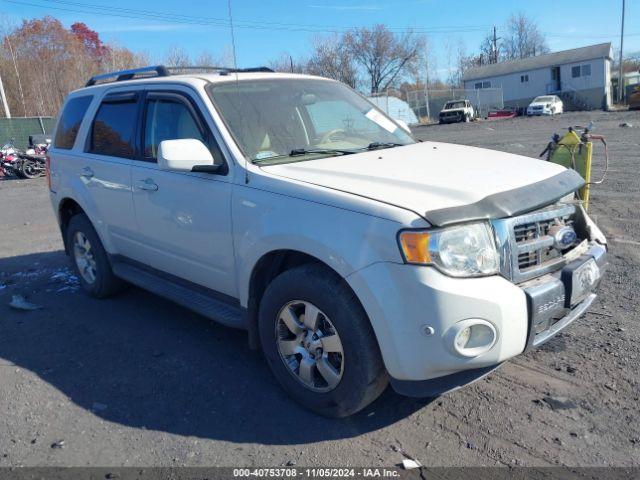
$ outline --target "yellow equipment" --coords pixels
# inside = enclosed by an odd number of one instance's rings
[[[570,127],[568,132],[555,143],[555,145],[548,147],[550,152],[549,161],[575,170],[584,178],[586,183],[578,192],[579,199],[582,200],[585,210],[588,210],[590,190],[590,185],[602,183],[608,167],[608,152],[606,142],[603,136],[590,134],[588,128],[585,129],[580,137],[574,129]],[[591,182],[591,175],[593,144],[592,140],[601,140],[604,145],[605,151],[605,170],[602,179],[596,182]]]

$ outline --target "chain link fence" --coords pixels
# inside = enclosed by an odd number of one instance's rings
[[[490,88],[486,89],[453,89],[439,90],[423,89],[404,92],[399,92],[391,90],[373,95],[369,99],[389,115],[394,118],[401,119],[410,124],[424,124],[437,121],[439,113],[447,101],[454,100],[468,99],[477,111],[479,116],[486,117],[490,111],[504,108],[503,93],[502,88]]]
[[[15,117],[11,118],[0,118],[0,147],[12,139],[16,147],[22,149],[26,149],[28,145],[28,139],[30,135],[39,134],[50,134],[54,128],[55,120],[53,117]]]

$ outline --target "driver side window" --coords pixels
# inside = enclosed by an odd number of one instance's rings
[[[173,96],[161,97],[153,96],[146,101],[144,116],[144,127],[143,154],[144,158],[150,161],[156,161],[160,142],[166,140],[189,139],[197,139],[204,143],[210,150],[216,163],[222,163],[221,153],[211,136],[194,116],[186,101]]]

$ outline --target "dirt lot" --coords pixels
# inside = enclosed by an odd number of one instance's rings
[[[591,212],[610,239],[610,268],[592,312],[541,349],[514,359],[483,381],[432,401],[408,399],[389,391],[365,411],[349,419],[332,421],[312,415],[296,405],[277,387],[259,354],[248,350],[244,333],[211,324],[197,315],[134,287],[115,298],[98,302],[82,294],[68,268],[43,181],[0,181],[0,452],[0,466],[37,465],[115,466],[240,465],[278,466],[293,462],[299,466],[393,466],[402,460],[402,451],[429,466],[462,465],[521,465],[640,466],[640,314],[640,113],[598,113],[568,114],[552,119],[537,118],[417,128],[418,138],[468,144],[532,156],[539,154],[553,132],[571,124],[595,122],[596,132],[606,134],[611,147],[611,164],[606,183],[593,189]],[[20,313],[7,307],[13,294],[21,294],[44,308]],[[633,123],[631,128],[618,127],[623,122]]]

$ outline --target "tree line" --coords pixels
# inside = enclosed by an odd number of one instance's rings
[[[41,19],[29,19],[16,26],[0,25],[0,73],[10,111],[13,116],[56,116],[68,92],[82,87],[88,79],[97,74],[145,66],[151,63],[150,56],[144,52],[136,52],[118,45],[105,43],[96,32],[83,23],[77,22],[67,28],[56,18],[48,16]],[[192,59],[179,47],[172,47],[166,53],[162,62],[172,66],[182,66],[196,62],[198,65],[216,63],[215,57],[211,53],[203,52],[199,57]],[[0,116],[6,115],[0,102]]]
[[[372,94],[376,94],[392,88],[401,91],[420,88],[426,85],[437,88],[460,87],[462,76],[467,69],[476,66],[524,58],[549,53],[549,48],[546,39],[535,21],[522,12],[511,15],[505,23],[499,27],[500,35],[489,33],[484,37],[477,49],[477,53],[467,54],[464,42],[459,41],[456,49],[448,38],[445,42],[446,65],[440,69],[449,72],[443,78],[439,75],[433,75],[436,65],[426,37],[409,32],[401,34],[394,33],[382,24],[370,28],[354,29],[343,34],[314,39],[310,55],[294,60],[287,52],[269,65],[276,70],[306,73],[330,77]]]
[[[51,116],[56,115],[64,99],[69,92],[82,86],[87,79],[100,72],[134,67],[146,63],[146,57],[116,45],[107,45],[102,42],[98,34],[83,23],[73,23],[70,28],[65,28],[60,21],[52,17],[45,17],[41,19],[24,20],[18,27],[4,30],[0,44],[0,70],[8,103],[13,116]]]
[[[307,73],[336,79],[368,94],[375,94],[393,89],[402,92],[424,88],[449,88],[459,86],[464,72],[474,66],[533,56],[548,52],[549,48],[545,37],[534,20],[521,13],[511,15],[499,29],[499,36],[489,32],[472,54],[467,54],[464,43],[458,42],[457,48],[453,48],[450,39],[444,41],[446,65],[437,65],[427,37],[409,30],[398,33],[381,24],[370,27],[355,28],[341,33],[313,38],[307,56],[294,58],[286,52],[266,64],[277,71]],[[98,34],[83,23],[74,23],[67,29],[58,19],[48,16],[41,19],[24,20],[19,26],[0,28],[0,71],[10,109],[14,116],[43,116],[56,115],[64,99],[69,92],[82,86],[87,79],[96,74],[151,64],[149,54],[133,51],[118,45],[104,43]],[[161,61],[169,66],[212,65],[227,66],[232,64],[232,52],[226,51],[217,56],[207,51],[193,58],[182,47],[176,46],[168,50]],[[449,72],[443,75],[436,72]]]

